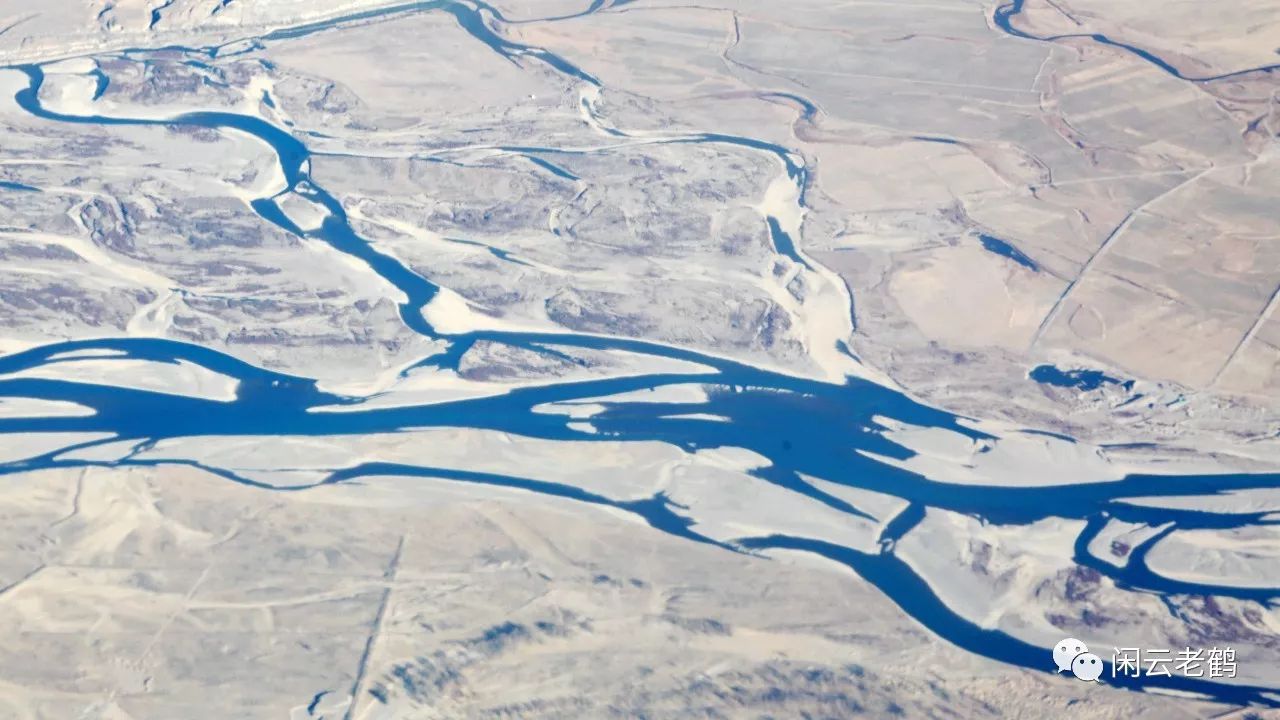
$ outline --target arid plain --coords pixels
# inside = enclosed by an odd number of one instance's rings
[[[1268,717],[1280,703],[1280,61],[1280,2],[1010,2],[515,0],[401,3],[214,0],[0,3],[0,628],[0,718],[303,718]],[[1049,648],[1068,635],[1098,647],[1233,647],[1238,676],[1197,683],[1089,684],[1053,672]]]

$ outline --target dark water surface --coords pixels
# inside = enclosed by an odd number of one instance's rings
[[[1003,662],[1052,673],[1051,651],[997,630],[978,627],[949,609],[927,581],[894,554],[895,543],[933,511],[950,511],[999,525],[1025,525],[1053,517],[1085,522],[1072,552],[1075,562],[1133,593],[1153,593],[1175,602],[1181,596],[1208,595],[1274,603],[1280,590],[1184,582],[1162,577],[1145,566],[1146,552],[1167,533],[1188,529],[1230,529],[1277,523],[1261,514],[1149,508],[1124,502],[1131,497],[1183,497],[1280,486],[1277,474],[1164,476],[1133,475],[1117,481],[1034,487],[962,486],[938,482],[867,456],[906,460],[914,453],[890,440],[876,417],[954,432],[976,441],[1000,442],[957,416],[920,404],[900,392],[852,377],[842,384],[806,380],[663,344],[590,335],[485,331],[451,335],[440,334],[421,315],[439,289],[431,281],[378,250],[354,231],[340,202],[308,176],[310,150],[296,136],[257,117],[221,112],[192,112],[164,121],[96,116],[69,116],[46,110],[39,102],[43,73],[39,65],[23,65],[30,84],[15,95],[19,105],[35,117],[58,124],[198,127],[247,133],[274,149],[289,187],[277,196],[258,199],[251,205],[263,220],[356,258],[406,295],[399,312],[405,325],[423,336],[448,340],[451,348],[418,364],[455,369],[461,355],[477,341],[492,341],[543,353],[552,347],[619,350],[697,363],[704,369],[518,388],[505,395],[390,408],[362,407],[363,399],[322,392],[314,380],[259,368],[214,349],[163,339],[98,339],[57,343],[0,357],[0,398],[33,398],[74,402],[92,409],[93,415],[70,417],[0,417],[0,433],[106,432],[114,437],[74,447],[127,440],[135,450],[112,462],[68,459],[67,448],[0,466],[0,474],[62,467],[193,465],[243,484],[268,487],[227,469],[139,454],[164,439],[200,436],[341,436],[440,427],[488,429],[548,440],[662,441],[689,450],[724,447],[744,448],[767,458],[770,465],[752,472],[759,481],[785,487],[856,519],[869,514],[804,482],[804,475],[902,498],[909,507],[885,526],[878,553],[867,553],[814,538],[776,536],[744,538],[730,545],[700,535],[691,512],[660,494],[641,501],[616,500],[572,486],[525,477],[377,462],[334,470],[324,484],[388,475],[508,487],[632,512],[661,532],[738,551],[796,548],[832,559],[865,578],[933,633],[967,650]],[[11,377],[24,370],[80,361],[65,352],[118,352],[121,359],[165,364],[187,362],[239,381],[235,399],[224,401],[77,381]],[[595,77],[548,50],[515,44],[495,32],[496,11],[448,2],[410,3],[270,33],[255,42],[283,42],[350,22],[409,12],[448,11],[471,36],[507,59],[533,58],[576,82],[602,87]],[[604,402],[605,410],[590,419],[598,434],[576,431],[565,416],[534,412],[535,406],[689,383],[705,385],[711,392],[704,404]],[[1186,677],[1109,679],[1129,689],[1164,688],[1188,691],[1230,702],[1278,705],[1277,690]],[[1119,568],[1090,555],[1087,544],[1112,520],[1168,527]],[[706,133],[670,142],[728,144],[777,157],[802,193],[809,181],[805,167],[791,150],[752,138]],[[281,198],[295,192],[322,206],[327,214],[317,231],[302,232],[279,210]],[[779,252],[807,266],[791,239],[771,217],[767,222]],[[533,163],[568,180],[571,174],[539,156],[555,149],[519,148]],[[1021,0],[997,10],[997,21],[1009,33]],[[728,419],[724,422],[666,416],[699,412]],[[218,47],[188,52],[216,58]],[[330,405],[345,405],[344,412],[314,412]]]

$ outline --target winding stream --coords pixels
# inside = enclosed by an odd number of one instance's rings
[[[196,127],[247,133],[273,149],[287,182],[286,190],[251,203],[261,218],[297,236],[320,241],[361,262],[405,295],[399,317],[414,333],[451,342],[451,349],[420,364],[455,368],[462,352],[481,339],[542,352],[544,345],[624,351],[697,363],[703,370],[560,383],[516,389],[504,395],[390,408],[361,407],[363,399],[322,392],[314,380],[262,369],[215,350],[167,339],[109,338],[56,343],[0,357],[0,397],[70,401],[94,410],[92,415],[47,417],[0,416],[0,433],[108,433],[113,436],[0,466],[0,474],[66,467],[196,465],[234,482],[272,488],[224,468],[200,466],[188,460],[141,457],[160,440],[200,436],[341,436],[435,427],[490,429],[533,438],[581,441],[661,441],[689,450],[726,447],[747,449],[768,459],[769,466],[751,472],[761,482],[782,486],[855,519],[869,514],[803,480],[803,475],[901,498],[909,507],[885,526],[878,552],[868,553],[817,539],[786,536],[750,537],[728,544],[698,534],[696,517],[661,494],[642,501],[619,501],[572,486],[534,479],[451,469],[373,462],[333,471],[322,483],[339,483],[382,474],[507,487],[633,512],[658,531],[740,552],[787,548],[815,553],[851,568],[936,635],[971,652],[1007,663],[1052,673],[1049,649],[967,621],[941,601],[928,581],[895,554],[895,544],[934,509],[958,513],[999,525],[1025,525],[1050,518],[1085,521],[1072,551],[1074,563],[1109,578],[1129,593],[1204,595],[1268,602],[1280,599],[1280,588],[1248,588],[1188,582],[1163,577],[1146,567],[1145,555],[1160,539],[1177,530],[1241,528],[1280,523],[1262,513],[1232,513],[1151,507],[1124,502],[1126,498],[1212,495],[1234,490],[1280,487],[1278,474],[1163,476],[1133,475],[1118,481],[1031,487],[962,486],[935,481],[867,455],[905,461],[914,453],[890,439],[877,416],[917,426],[945,429],[977,441],[1001,442],[954,415],[922,405],[899,392],[855,377],[838,384],[802,379],[658,343],[571,333],[475,332],[443,336],[424,319],[422,311],[440,289],[355,233],[340,202],[308,176],[310,150],[296,136],[257,117],[221,112],[191,112],[165,120],[65,115],[45,109],[39,100],[44,71],[36,64],[16,66],[30,81],[14,98],[25,111],[51,123]],[[94,352],[157,363],[190,363],[239,381],[235,400],[224,401],[78,381],[11,377],[24,370],[75,362]],[[530,57],[583,84],[603,88],[598,79],[548,50],[515,44],[499,36],[484,17],[502,19],[491,9],[453,2],[424,2],[392,7],[271,33],[258,42],[282,41],[345,23],[396,13],[440,11],[451,13],[471,36],[506,58]],[[535,406],[690,383],[711,387],[710,398],[700,405],[603,401],[606,410],[590,418],[597,435],[573,428],[565,416],[535,412]],[[1229,702],[1280,706],[1280,690],[1185,677],[1118,677],[1107,682],[1136,690],[1159,688],[1187,691]],[[1121,568],[1091,555],[1087,547],[1110,520],[1165,527]],[[669,142],[734,144],[780,158],[802,195],[809,176],[790,150],[754,139],[707,132]],[[279,208],[287,193],[300,193],[327,213],[318,230],[302,232]],[[132,442],[134,450],[111,462],[68,457],[70,451],[123,440]],[[808,266],[775,219],[768,222],[779,251]],[[1009,33],[1022,0],[998,9],[996,21]],[[668,416],[693,413],[722,417],[727,421]],[[332,405],[343,405],[343,412],[314,412]],[[189,51],[211,57],[217,48]],[[582,14],[603,8],[598,1]],[[302,485],[278,491],[306,491]]]
[[[1197,76],[1188,76],[1174,65],[1152,52],[1132,44],[1115,40],[1102,33],[1072,33],[1053,35],[1036,35],[1017,28],[1014,23],[1017,16],[1023,12],[1027,0],[1012,0],[994,9],[993,20],[997,27],[1009,35],[1019,38],[1051,43],[1066,39],[1086,39],[1100,44],[1118,49],[1136,56],[1178,79],[1198,83],[1204,83],[1245,76],[1251,74],[1270,74],[1280,70],[1280,63],[1243,69],[1217,75]]]

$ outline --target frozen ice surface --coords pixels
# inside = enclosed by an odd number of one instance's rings
[[[40,3],[0,0],[0,626],[0,718],[151,718],[1060,717],[1265,717],[1280,705],[1280,210],[1280,6],[1272,0],[1190,3],[1013,0],[1009,3],[605,0],[377,1],[133,0]],[[1053,674],[1050,648],[1065,636],[1079,638],[1108,660],[1110,647],[1234,647],[1236,677],[1081,681]]]

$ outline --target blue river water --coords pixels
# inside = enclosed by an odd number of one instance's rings
[[[993,14],[993,20],[998,28],[1015,37],[1046,42],[1054,42],[1065,39],[1087,39],[1097,43],[1122,50],[1140,58],[1170,75],[1182,80],[1201,83],[1240,77],[1252,74],[1273,74],[1280,70],[1280,63],[1249,68],[1216,75],[1200,76],[1188,76],[1171,63],[1151,52],[1135,45],[1117,41],[1102,33],[1082,33],[1039,36],[1028,33],[1015,26],[1015,18],[1023,11],[1026,0],[1013,0],[997,7]]]
[[[1134,593],[1154,593],[1173,603],[1186,596],[1229,597],[1258,602],[1280,601],[1280,588],[1247,588],[1180,581],[1151,572],[1144,558],[1157,541],[1175,530],[1240,528],[1278,523],[1263,513],[1234,513],[1141,506],[1126,498],[1214,495],[1236,490],[1280,487],[1280,474],[1162,476],[1132,475],[1117,481],[1030,487],[964,486],[938,482],[878,459],[907,460],[913,453],[887,437],[876,417],[951,431],[975,440],[1000,442],[954,415],[919,403],[895,390],[855,378],[834,384],[785,375],[689,350],[638,340],[587,335],[489,331],[444,335],[427,323],[421,311],[439,290],[429,279],[375,248],[353,229],[340,202],[308,176],[310,150],[298,137],[259,118],[223,112],[190,112],[165,121],[96,116],[71,116],[49,111],[39,101],[44,75],[39,65],[22,65],[29,84],[14,96],[22,110],[51,123],[91,125],[183,126],[246,132],[274,150],[286,180],[286,190],[251,203],[261,219],[296,235],[324,243],[360,261],[405,295],[399,314],[407,327],[424,336],[449,341],[450,348],[418,365],[456,368],[462,354],[480,340],[543,352],[558,348],[611,349],[694,362],[703,369],[518,388],[504,395],[389,408],[363,407],[364,399],[321,391],[314,380],[260,368],[212,348],[164,339],[104,338],[55,343],[0,357],[0,397],[70,401],[92,409],[91,415],[56,417],[0,416],[0,433],[109,433],[113,436],[0,466],[0,474],[64,467],[192,465],[237,483],[269,487],[224,468],[204,466],[183,458],[160,459],[139,453],[165,439],[202,436],[342,436],[437,427],[489,429],[548,440],[665,442],[688,450],[727,447],[748,449],[770,460],[752,474],[761,481],[786,488],[851,517],[870,517],[865,511],[804,481],[804,475],[902,498],[909,507],[885,526],[878,552],[869,553],[811,538],[784,536],[745,537],[730,544],[701,535],[690,512],[661,494],[642,500],[619,501],[569,485],[536,479],[444,468],[374,462],[334,470],[321,484],[390,475],[513,488],[634,513],[660,532],[736,552],[789,548],[817,554],[849,567],[936,635],[971,652],[1006,663],[1051,672],[1050,651],[1000,631],[978,626],[949,609],[925,579],[895,554],[896,542],[933,511],[949,511],[999,525],[1026,525],[1052,517],[1084,522],[1072,552],[1074,562]],[[239,381],[235,399],[227,401],[77,381],[12,377],[23,370],[78,363],[90,351],[156,363],[190,363]],[[490,7],[428,1],[392,7],[267,34],[256,42],[282,42],[349,22],[398,13],[448,11],[472,37],[506,58],[531,57],[576,81],[601,87],[598,79],[548,50],[515,44],[498,35],[485,17],[500,18]],[[693,404],[603,402],[604,410],[591,418],[597,434],[576,430],[564,416],[535,412],[535,406],[690,383],[710,389],[706,402]],[[1280,690],[1185,677],[1145,677],[1108,680],[1134,690],[1161,688],[1187,691],[1230,702],[1280,706]],[[1166,527],[1120,567],[1091,556],[1088,546],[1110,520]],[[733,144],[779,158],[802,192],[808,182],[807,169],[788,148],[749,138],[707,132],[671,142]],[[323,207],[327,215],[316,231],[302,232],[280,209],[281,198],[294,192]],[[135,450],[112,462],[69,457],[69,450],[124,440]],[[779,251],[803,263],[791,238],[772,219],[768,223]],[[537,156],[554,149],[513,148],[556,175],[569,173]],[[1007,31],[1021,1],[998,10]],[[215,48],[188,50],[202,57],[218,57]],[[315,412],[332,404],[345,406],[343,412]],[[697,412],[723,421],[686,417]],[[302,492],[303,486],[275,490]]]

